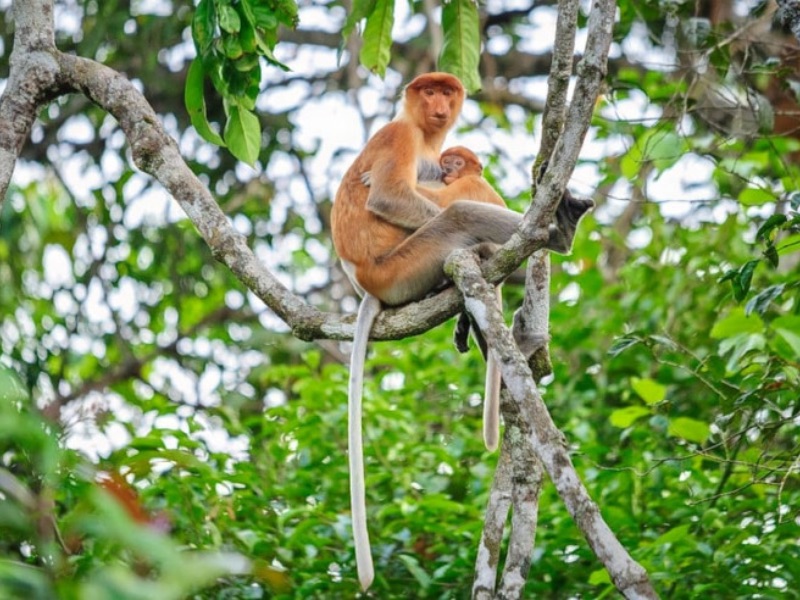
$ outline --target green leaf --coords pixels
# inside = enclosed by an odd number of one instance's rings
[[[20,404],[29,400],[29,394],[19,377],[15,371],[5,366],[0,364],[0,401],[6,405],[15,404]]]
[[[666,544],[670,544],[682,541],[690,537],[690,532],[692,525],[688,524],[684,524],[672,528],[654,540],[653,545],[657,547]]]
[[[680,417],[671,420],[668,429],[668,434],[675,437],[679,437],[688,441],[702,444],[707,440],[710,434],[710,428],[708,424],[702,421],[686,417]]]
[[[357,23],[366,18],[374,11],[376,0],[354,0],[352,7],[349,13],[342,30],[342,45],[339,50],[339,56]]]
[[[758,230],[756,236],[756,241],[762,241],[766,239],[772,231],[784,224],[787,220],[787,216],[783,214],[774,214],[765,221]]]
[[[753,206],[762,205],[767,203],[776,201],[776,197],[772,191],[761,188],[746,188],[739,193],[738,200],[740,203],[746,206]]]
[[[719,319],[714,325],[710,333],[711,337],[715,339],[722,339],[743,333],[761,333],[764,329],[763,323],[757,316],[747,316],[742,308],[738,307],[732,310],[726,316]]]
[[[415,557],[409,555],[401,554],[399,557],[409,571],[419,584],[422,589],[427,589],[431,583],[431,577],[424,571]]]
[[[480,49],[481,45],[479,17],[477,5],[473,0],[451,0],[442,5],[442,25],[444,36],[443,45],[438,61],[439,70],[455,74],[462,81],[468,93],[473,93],[481,89],[481,83],[479,69]]]
[[[686,143],[683,137],[670,130],[661,128],[647,130],[636,142],[632,148],[623,156],[621,163],[621,169],[624,176],[631,180],[637,179],[645,163],[652,162],[657,172],[662,172],[675,164],[686,152]]]
[[[242,44],[237,36],[228,35],[223,37],[223,50],[227,58],[234,60],[240,58],[243,54]]]
[[[185,87],[185,95],[184,97],[186,109],[192,124],[200,136],[208,142],[224,147],[225,143],[221,137],[215,132],[211,128],[207,119],[203,85],[204,79],[204,69],[201,60],[196,58],[191,62],[188,72]]]
[[[738,290],[738,294],[734,294],[738,302],[742,301],[749,291],[754,270],[761,260],[750,260],[739,271],[739,273],[735,280],[737,284],[734,288],[735,291]]]
[[[231,34],[238,34],[241,27],[241,21],[238,13],[231,5],[223,5],[219,7],[219,24],[221,29]]]
[[[783,294],[785,288],[785,284],[777,284],[766,288],[750,300],[745,307],[745,314],[749,316],[751,313],[755,312],[759,315],[764,315],[772,302],[774,300]]]
[[[392,42],[391,36],[394,18],[394,0],[376,0],[374,11],[368,17],[363,36],[364,42],[360,52],[360,61],[366,68],[382,77],[384,76],[390,57],[390,50]]]
[[[606,569],[599,569],[592,572],[589,578],[589,583],[592,585],[597,586],[605,584],[611,584],[611,579],[609,574]]]
[[[742,333],[722,340],[719,345],[719,353],[724,356],[730,352],[730,356],[726,364],[726,371],[730,373],[737,372],[740,368],[741,360],[749,353],[753,351],[760,351],[764,349],[766,345],[766,339],[762,333]]]
[[[252,166],[256,163],[260,149],[261,139],[261,127],[258,118],[251,112],[243,109],[236,105],[231,105],[224,133],[225,141],[233,155],[240,160]]]
[[[779,261],[779,257],[777,249],[775,245],[770,241],[767,246],[763,253],[764,256],[768,263],[773,269],[778,267]]]
[[[212,0],[200,0],[195,12],[192,22],[192,34],[199,57],[205,57],[208,53],[214,38],[215,20],[214,6]]]
[[[631,426],[634,422],[640,418],[651,414],[650,410],[641,406],[632,406],[614,410],[609,417],[609,422],[614,426],[620,428],[626,428]]]
[[[790,346],[794,354],[794,358],[800,357],[800,316],[792,315],[785,315],[775,319],[770,323],[770,327]]]
[[[666,387],[649,378],[639,378],[633,377],[631,380],[631,385],[638,395],[649,405],[653,405],[663,401],[666,395]]]
[[[611,356],[616,356],[620,354],[627,349],[641,342],[641,340],[637,338],[617,338],[612,344],[608,351]]]

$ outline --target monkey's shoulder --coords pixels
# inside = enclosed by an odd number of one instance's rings
[[[372,136],[365,147],[366,152],[371,146],[373,151],[386,148],[390,148],[394,151],[415,149],[422,142],[422,135],[418,128],[403,120],[396,120],[390,122],[385,125]]]

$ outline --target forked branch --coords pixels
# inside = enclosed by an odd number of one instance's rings
[[[519,410],[519,433],[527,437],[570,514],[597,557],[608,571],[615,586],[628,599],[654,599],[658,597],[644,569],[630,556],[603,519],[598,506],[591,498],[580,480],[570,457],[565,439],[554,423],[538,391],[525,358],[519,350],[510,331],[504,322],[502,313],[493,300],[494,288],[486,282],[474,254],[468,251],[456,251],[451,255],[446,268],[464,297],[465,307],[486,337],[490,350],[496,357],[509,393]]]

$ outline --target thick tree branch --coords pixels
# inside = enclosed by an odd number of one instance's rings
[[[528,438],[571,516],[597,557],[608,571],[615,586],[627,598],[658,598],[646,572],[625,550],[601,516],[599,508],[592,500],[579,478],[570,457],[565,439],[554,423],[537,389],[525,358],[518,349],[501,313],[494,300],[494,288],[484,279],[474,254],[462,250],[453,252],[445,268],[464,295],[465,306],[485,335],[502,371],[502,376],[509,393],[519,408],[519,425],[521,434]]]
[[[294,335],[301,339],[352,339],[355,317],[320,312],[290,292],[261,263],[246,243],[245,237],[236,231],[209,191],[188,167],[180,155],[175,141],[166,133],[155,112],[141,93],[121,74],[95,61],[62,53],[55,48],[53,39],[52,0],[39,0],[32,3],[17,3],[16,20],[15,45],[8,84],[0,100],[0,200],[5,198],[17,158],[39,110],[53,99],[71,92],[81,93],[116,118],[129,141],[134,162],[143,171],[153,176],[179,203],[211,249],[215,258],[224,264],[273,311],[292,328]],[[373,328],[372,339],[399,339],[424,332],[453,316],[461,307],[460,296],[452,288],[433,298],[403,308],[382,312]]]

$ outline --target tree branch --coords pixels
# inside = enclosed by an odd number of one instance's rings
[[[598,506],[593,502],[578,476],[569,454],[566,441],[555,425],[535,385],[525,358],[516,346],[512,334],[506,326],[501,312],[494,300],[494,288],[484,279],[474,254],[469,251],[461,250],[453,252],[446,265],[446,270],[464,295],[465,306],[483,332],[502,370],[502,376],[509,393],[519,408],[520,433],[528,438],[576,524],[583,534],[596,556],[608,571],[615,586],[627,598],[658,598],[644,569],[630,557],[603,519]]]
[[[15,41],[8,84],[0,100],[0,200],[5,198],[17,158],[39,110],[53,99],[71,92],[81,93],[116,118],[129,142],[135,164],[143,171],[153,176],[179,203],[210,248],[214,257],[224,264],[280,318],[290,326],[294,335],[302,340],[329,339],[343,340],[352,339],[355,317],[322,312],[309,305],[282,285],[272,273],[261,264],[247,244],[245,237],[236,231],[209,191],[185,163],[174,140],[166,133],[155,112],[141,93],[123,75],[95,61],[59,52],[53,44],[52,0],[38,0],[32,3],[17,3]],[[424,332],[450,318],[460,310],[461,298],[452,288],[435,297],[406,307],[385,311],[378,317],[371,336],[373,340],[399,339]]]

